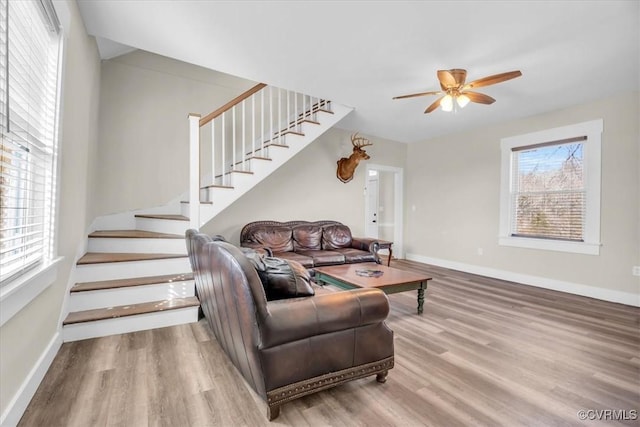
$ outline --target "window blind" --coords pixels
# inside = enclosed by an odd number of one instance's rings
[[[512,150],[512,210],[515,214],[511,216],[511,236],[527,237],[574,241],[584,241],[584,227],[586,207],[586,188],[584,172],[584,142],[587,137],[579,137],[561,141],[549,142]]]
[[[5,284],[9,280],[27,269],[52,257],[53,225],[55,205],[55,171],[58,67],[60,39],[58,22],[50,0],[22,1],[0,0],[0,129],[1,133],[0,152],[0,284]]]

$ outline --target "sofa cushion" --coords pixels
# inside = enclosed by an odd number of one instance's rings
[[[372,262],[376,262],[375,256],[370,252],[353,248],[340,248],[336,249],[333,249],[334,252],[338,252],[345,256],[345,263],[355,263]]]
[[[293,228],[292,232],[294,251],[303,250],[321,250],[322,232],[322,227],[314,225],[300,225]]]
[[[295,261],[307,268],[311,268],[315,266],[314,265],[313,258],[299,253],[293,252],[276,252],[272,254],[275,257]]]
[[[272,257],[264,257],[263,262],[265,266],[264,270],[257,270],[259,276],[262,282],[265,292],[268,301],[289,298],[293,298],[307,296],[313,296],[315,293],[311,283],[310,276],[306,268],[299,263],[295,261]]]
[[[305,250],[296,252],[298,254],[304,255],[312,258],[314,267],[329,265],[344,264],[345,262],[345,256],[341,253],[332,251],[324,250]]]
[[[273,253],[293,251],[292,229],[285,227],[264,226],[257,229],[253,232],[252,240],[271,249]]]
[[[323,228],[322,243],[322,249],[327,250],[350,247],[352,242],[352,235],[349,227],[344,225],[331,225]]]

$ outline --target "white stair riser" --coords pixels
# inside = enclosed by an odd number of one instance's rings
[[[121,279],[136,277],[142,277],[185,273],[191,271],[191,267],[188,258],[175,258],[155,260],[120,262],[93,264],[78,265],[76,269],[76,282],[86,282],[110,280]]]
[[[73,312],[124,305],[156,301],[177,298],[183,298],[195,296],[195,285],[193,280],[187,281],[136,286],[91,291],[77,292],[70,293],[69,311]]]
[[[66,325],[63,328],[63,341],[66,342],[105,336],[172,326],[181,324],[197,322],[198,318],[198,306],[180,309],[168,310],[146,314],[88,322]]]
[[[189,221],[170,220],[151,218],[146,218],[136,217],[136,229],[140,230],[173,234],[184,235],[185,231],[189,228]]]
[[[125,253],[164,253],[187,254],[185,239],[141,238],[89,238],[88,245],[88,252]]]

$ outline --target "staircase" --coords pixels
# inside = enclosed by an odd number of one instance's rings
[[[198,229],[307,146],[349,113],[351,108],[313,97],[270,87],[260,84],[203,118],[190,114],[191,177],[189,190],[168,205],[98,218],[88,236],[87,251],[76,263],[75,283],[70,290],[66,306],[66,316],[63,322],[63,338],[65,342],[194,322],[198,320],[199,304],[184,241],[184,233],[189,227]],[[203,173],[200,169],[203,148],[210,152],[210,169]],[[206,143],[200,136],[207,135]],[[247,104],[251,113],[247,115]]]

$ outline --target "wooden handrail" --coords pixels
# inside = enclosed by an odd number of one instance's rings
[[[260,83],[245,92],[227,103],[221,107],[200,119],[199,124],[200,128],[205,125],[214,119],[230,109],[255,93],[267,86],[265,83]]]

